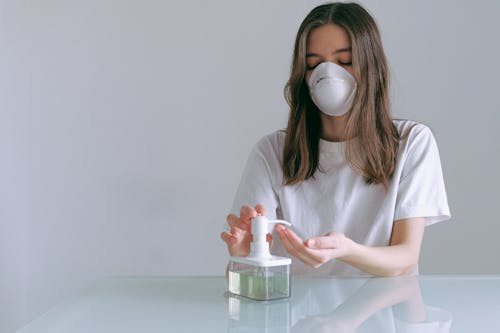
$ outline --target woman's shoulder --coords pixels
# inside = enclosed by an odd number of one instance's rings
[[[278,130],[264,136],[257,141],[254,146],[249,156],[249,159],[256,159],[261,161],[267,165],[268,169],[276,173],[277,177],[281,169],[281,163],[282,159],[285,136],[286,132],[283,130]]]
[[[431,129],[426,125],[422,123],[413,120],[405,119],[394,119],[393,123],[397,130],[402,140],[410,143],[416,140],[424,138],[429,138],[433,136]]]
[[[401,138],[401,142],[400,151],[412,152],[417,155],[426,151],[436,146],[435,138],[431,129],[426,125],[420,122],[415,121],[411,120],[403,120],[399,119],[393,121],[399,133]]]
[[[286,132],[282,130],[278,130],[264,136],[257,141],[252,150],[249,156],[249,160],[259,161],[259,163],[263,163],[274,182],[281,181],[282,177],[281,172],[281,162],[285,136]]]
[[[286,133],[285,130],[277,130],[264,136],[259,140],[257,142],[254,147],[254,150],[256,150],[267,155],[268,154],[276,154],[281,155],[283,149],[285,137]]]

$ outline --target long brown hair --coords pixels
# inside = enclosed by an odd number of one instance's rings
[[[347,141],[345,154],[347,162],[362,175],[368,184],[383,184],[387,190],[390,178],[394,172],[400,136],[392,121],[390,112],[388,67],[379,32],[374,20],[364,8],[355,3],[328,3],[314,8],[303,21],[297,33],[291,67],[290,77],[285,87],[285,96],[290,108],[284,148],[282,165],[285,185],[293,185],[312,177],[319,166],[319,142],[322,130],[320,111],[310,98],[308,86],[305,80],[307,38],[313,30],[325,24],[335,24],[345,29],[351,40],[352,63],[354,74],[358,87],[352,107],[349,112],[346,127],[346,137],[356,139]]]

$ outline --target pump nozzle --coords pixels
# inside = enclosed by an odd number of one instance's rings
[[[251,244],[249,257],[255,257],[262,258],[271,257],[269,250],[269,245],[266,239],[266,237],[269,232],[269,225],[282,224],[289,226],[292,226],[289,222],[282,220],[270,220],[264,216],[258,216],[253,218],[251,222],[251,232],[253,236],[253,241]]]

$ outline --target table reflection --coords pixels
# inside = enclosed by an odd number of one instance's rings
[[[421,295],[419,280],[415,277],[396,277],[389,278],[304,279],[296,278],[292,280],[292,296],[288,299],[264,302],[255,301],[228,294],[228,332],[391,332],[449,332],[452,320],[451,312],[427,305]]]

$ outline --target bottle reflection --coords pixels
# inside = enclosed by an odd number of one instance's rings
[[[290,332],[290,298],[268,301],[255,301],[241,297],[229,294],[228,297],[228,309],[229,315],[228,332],[276,332],[283,333]]]
[[[266,302],[260,302],[232,296],[228,298],[229,321],[228,332],[391,332],[449,332],[452,319],[451,314],[445,310],[432,307],[425,304],[421,294],[419,282],[416,277],[397,277],[391,278],[308,279],[298,278],[293,280],[291,299]]]

